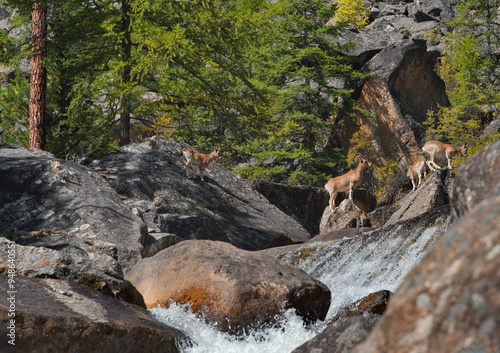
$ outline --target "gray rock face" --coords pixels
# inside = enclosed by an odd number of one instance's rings
[[[160,217],[160,231],[177,235],[184,239],[210,239],[227,241],[236,246],[248,250],[255,250],[307,241],[310,237],[309,233],[296,221],[272,205],[260,194],[252,189],[243,181],[236,179],[230,172],[214,161],[204,172],[205,183],[197,178],[187,178],[185,172],[185,162],[180,152],[190,146],[184,143],[173,139],[154,137],[146,141],[125,146],[93,162],[91,167],[105,178],[115,190],[130,202],[144,200],[151,202],[155,206]]]
[[[217,322],[217,328],[223,331],[236,332],[250,328],[255,328],[265,323],[271,323],[280,316],[283,309],[292,308],[307,321],[325,318],[330,304],[330,289],[301,270],[260,253],[241,250],[227,243],[205,240],[186,240],[139,262],[129,273],[126,278],[132,282],[144,297],[147,307],[163,306],[168,307],[172,301],[178,303],[189,303],[194,313],[203,313],[206,320]]]
[[[319,334],[311,340],[294,350],[292,353],[337,353],[348,352],[367,337],[381,318],[383,313],[386,309],[390,294],[390,291],[381,291],[372,294],[360,300],[349,307],[340,310],[339,315]]]
[[[324,209],[328,204],[329,193],[324,189],[315,187],[299,185],[299,186],[281,184],[257,180],[247,180],[246,182],[256,190],[263,195],[274,205],[287,214],[291,216],[302,224],[307,231],[311,234],[319,234],[319,226]]]
[[[446,169],[441,169],[433,174],[419,187],[414,191],[410,192],[395,205],[393,207],[395,210],[391,217],[387,220],[386,224],[394,223],[403,220],[412,218],[440,207],[449,204],[449,200],[448,193],[450,185],[455,175],[450,171]]]
[[[44,239],[51,243],[48,234],[63,234],[74,240],[77,247],[82,243],[104,251],[117,260],[125,273],[140,257],[147,234],[145,224],[122,201],[117,193],[96,173],[90,169],[78,164],[57,159],[48,153],[10,145],[0,150],[0,236],[15,240],[24,236],[23,244],[28,245],[33,241],[37,242],[38,246],[43,246],[42,239],[30,240],[30,236],[45,234]]]
[[[468,159],[459,169],[454,182],[452,196],[454,213],[460,217],[456,223],[430,251],[420,264],[409,273],[392,297],[386,313],[368,339],[354,352],[358,353],[427,352],[431,353],[476,351],[481,352],[499,352],[500,348],[498,318],[500,314],[500,226],[499,217],[500,213],[499,174],[494,169],[497,165],[500,148],[499,141]]]
[[[375,119],[360,118],[358,122],[362,130],[371,132],[373,136],[373,143],[381,159],[372,162],[378,166],[385,165],[384,158],[413,164],[421,155],[420,148],[423,144],[425,136],[425,127],[422,123],[427,119],[427,112],[436,110],[440,105],[445,107],[450,104],[446,92],[444,83],[434,70],[435,64],[442,51],[441,40],[448,30],[444,24],[452,15],[456,1],[438,0],[434,1],[382,2],[373,3],[369,17],[371,21],[364,29],[357,31],[348,31],[342,34],[340,42],[354,41],[356,45],[347,55],[356,57],[359,67],[371,74],[369,79],[358,89],[356,94],[358,107],[375,114]],[[342,146],[347,150],[350,146],[350,140],[355,130],[347,121],[339,134]]]
[[[102,293],[140,306],[145,307],[144,301],[141,294],[133,287],[131,283],[123,279],[121,267],[115,259],[100,249],[95,248],[83,242],[79,242],[70,236],[57,234],[41,234],[34,236],[17,238],[17,244],[0,236],[0,274],[7,274],[9,270],[9,249],[15,249],[15,256],[16,275],[21,276],[43,278],[52,278],[73,280],[86,285]],[[27,242],[31,245],[20,245]]]
[[[366,128],[370,129],[375,139],[374,143],[383,156],[389,156],[392,160],[404,157],[408,160],[414,161],[421,156],[420,142],[424,136],[424,129],[422,122],[426,120],[428,111],[437,109],[438,104],[442,106],[448,106],[449,102],[446,95],[444,82],[437,75],[434,71],[434,63],[426,51],[425,43],[421,41],[404,40],[398,46],[387,46],[369,61],[363,68],[367,72],[373,72],[364,86],[358,103],[359,107],[377,114],[376,118],[366,122]]]
[[[354,228],[373,227],[380,226],[375,220],[371,218],[356,205],[353,200],[346,199],[331,212],[329,207],[325,207],[320,226],[320,234],[332,232],[332,231],[350,228]]]
[[[79,352],[84,353],[137,352],[140,346],[141,352],[154,352],[177,353],[176,341],[186,337],[179,331],[165,326],[150,317],[145,309],[106,296],[76,282],[51,279],[33,279],[17,276],[15,280],[15,317],[9,316],[9,303],[5,300],[0,300],[0,352],[58,352],[62,353]],[[0,288],[4,289],[8,288],[8,277],[0,274]],[[14,320],[14,346],[8,343],[11,338],[10,320]]]
[[[416,268],[407,276],[391,299],[386,313],[370,336],[355,353],[400,353],[422,351],[432,353],[445,352],[464,352],[473,350],[483,352],[500,352],[499,328],[496,323],[500,313],[500,277],[497,272],[500,267],[500,224],[497,219],[500,212],[500,195],[487,200],[469,212],[451,229],[443,237]]]
[[[484,200],[493,197],[500,195],[500,141],[497,142],[485,148],[470,158],[460,166],[452,189],[450,195],[453,213],[457,217],[462,217],[468,212]]]

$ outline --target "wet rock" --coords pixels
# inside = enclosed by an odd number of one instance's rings
[[[324,209],[323,217],[320,226],[320,234],[341,229],[353,228],[372,227],[380,226],[375,220],[371,219],[368,215],[355,205],[354,201],[346,198],[339,206],[335,208],[333,212],[331,212],[329,206]]]
[[[84,353],[137,352],[139,348],[144,352],[154,352],[171,353],[178,352],[176,340],[186,339],[184,335],[178,330],[168,327],[149,317],[145,309],[106,296],[76,282],[52,279],[34,279],[19,276],[15,278],[15,316],[11,316],[9,301],[0,300],[0,352],[58,352],[62,353],[79,352]],[[8,289],[8,277],[0,274],[0,288]],[[14,327],[15,337],[14,345],[9,344],[12,323]]]
[[[356,249],[360,251],[365,251],[366,261],[370,261],[369,258],[380,256],[378,251],[371,251],[368,249],[374,249],[384,244],[391,243],[394,239],[403,238],[406,240],[398,247],[390,248],[390,254],[386,255],[388,259],[395,258],[399,258],[401,253],[403,253],[413,246],[415,242],[424,241],[428,242],[423,251],[428,251],[431,246],[446,232],[451,221],[451,215],[450,206],[446,205],[411,219],[385,225],[379,228],[367,229],[361,227],[358,231],[335,242],[321,241],[312,241],[288,252],[279,254],[278,258],[295,266],[300,266],[304,262],[311,263],[318,262],[322,264],[326,262],[321,259],[337,259],[342,257],[343,248]],[[313,274],[315,278],[319,278],[323,273],[323,265],[314,265],[315,270]],[[390,265],[398,260],[388,260],[388,267],[379,270],[382,273],[389,271]]]
[[[235,332],[273,322],[279,316],[283,309],[294,308],[307,322],[325,318],[330,304],[330,292],[327,287],[301,270],[262,254],[244,251],[224,242],[202,240],[192,241],[187,240],[175,245],[139,262],[126,277],[143,295],[148,308],[160,305],[166,307],[172,302],[189,304],[193,312],[204,315],[205,320],[217,322],[217,328],[223,331]]]
[[[76,247],[83,242],[91,243],[93,247],[104,249],[114,257],[125,272],[140,258],[147,231],[141,219],[133,214],[132,210],[123,203],[119,195],[94,171],[79,164],[54,158],[51,154],[37,150],[26,149],[11,144],[9,147],[0,149],[0,168],[1,172],[0,195],[0,235],[15,241],[20,237],[41,234],[65,234],[70,236],[67,240],[75,239]],[[37,241],[37,246],[43,246],[42,240],[50,241],[48,236]]]
[[[353,237],[363,232],[367,232],[375,228],[348,228],[346,229],[335,230],[319,234],[307,242],[303,244],[296,244],[280,247],[271,248],[258,251],[258,252],[272,257],[276,257],[280,259],[284,256],[290,252],[295,251],[300,248],[304,248],[306,253],[311,251],[311,248],[306,245],[310,244],[314,246],[317,245],[314,243],[336,242],[341,240],[347,238]]]
[[[145,200],[153,204],[160,215],[162,232],[175,234],[185,239],[213,238],[219,240],[225,240],[242,249],[253,250],[304,242],[310,239],[309,233],[296,221],[271,204],[260,194],[251,188],[243,181],[236,178],[227,170],[215,161],[204,171],[205,182],[195,179],[186,178],[184,160],[180,152],[190,146],[177,140],[160,137],[154,137],[145,141],[128,145],[112,152],[93,162],[91,167],[102,175],[117,192],[129,202]],[[203,228],[198,232],[191,229],[190,235],[181,234],[182,224],[186,225],[186,217],[194,221],[190,226]]]
[[[380,319],[386,307],[391,293],[388,291],[381,291],[371,294],[355,303],[351,306],[340,310],[339,314],[328,325],[323,331],[311,340],[305,343],[293,351],[293,353],[337,353],[348,352],[367,337]]]

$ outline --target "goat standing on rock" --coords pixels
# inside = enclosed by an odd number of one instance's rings
[[[366,159],[360,158],[360,162],[355,170],[352,170],[345,174],[331,179],[325,184],[325,189],[329,192],[330,196],[329,203],[330,207],[330,211],[333,212],[335,199],[338,193],[344,191],[349,190],[349,199],[352,199],[352,189],[358,187],[361,183],[364,170],[371,167],[371,163],[369,163]]]
[[[460,147],[455,147],[449,144],[447,144],[437,141],[428,141],[422,148],[422,152],[426,153],[430,156],[430,160],[427,164],[432,171],[437,171],[435,170],[441,169],[434,161],[435,158],[443,159],[447,159],[448,169],[451,170],[451,159],[461,153],[465,157],[467,157],[468,149],[468,145],[467,143]]]
[[[215,145],[214,151],[209,154],[204,154],[196,152],[191,149],[187,149],[182,152],[186,160],[186,177],[189,177],[189,170],[192,166],[197,170],[201,178],[201,181],[204,181],[203,172],[215,158],[220,158],[221,148]]]
[[[420,159],[416,161],[413,165],[411,165],[407,172],[407,177],[410,178],[412,183],[413,187],[412,191],[415,191],[417,187],[421,185],[422,181],[425,177],[427,171],[428,164],[424,159],[420,158]],[[416,180],[418,177],[418,184],[416,184]]]

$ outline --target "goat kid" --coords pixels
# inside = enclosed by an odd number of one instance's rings
[[[407,172],[407,177],[410,178],[412,183],[413,187],[412,191],[415,191],[417,187],[421,185],[423,179],[425,179],[427,168],[430,167],[427,162],[423,159],[418,159],[414,164],[410,166]],[[418,185],[416,182],[417,177],[418,179]]]
[[[360,158],[360,162],[355,170],[352,170],[343,175],[330,179],[325,185],[325,189],[329,192],[330,196],[329,203],[330,207],[330,211],[333,212],[335,199],[338,193],[344,191],[349,190],[349,199],[352,199],[352,189],[358,187],[361,183],[364,170],[371,167],[371,163],[369,163],[366,159]]]
[[[460,154],[465,157],[467,157],[468,149],[468,145],[467,143],[460,147],[455,147],[449,144],[447,144],[437,141],[428,141],[422,148],[422,152],[429,154],[430,160],[427,164],[432,171],[437,171],[435,170],[441,169],[434,161],[435,158],[442,159],[446,159],[448,164],[447,168],[451,170],[451,159]]]
[[[215,158],[220,158],[221,151],[220,147],[215,146],[214,151],[209,154],[204,154],[196,152],[191,149],[187,149],[182,152],[184,157],[186,160],[186,177],[189,177],[189,169],[192,168],[197,170],[201,178],[201,181],[204,181],[203,172]]]

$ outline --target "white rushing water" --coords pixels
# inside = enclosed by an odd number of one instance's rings
[[[305,271],[328,286],[332,293],[332,301],[326,321],[334,316],[340,308],[347,306],[371,293],[381,290],[395,291],[406,274],[419,263],[429,248],[443,233],[449,222],[449,217],[443,216],[441,220],[436,221],[436,226],[427,228],[416,225],[402,235],[394,236],[399,229],[392,227],[382,228],[382,233],[367,233],[351,238],[346,238],[336,243],[315,243],[303,246],[314,250],[312,254],[297,265]],[[193,341],[189,344],[183,344],[182,353],[285,353],[290,352],[316,335],[324,328],[324,323],[320,322],[311,327],[305,328],[302,321],[292,310],[287,311],[277,328],[270,328],[251,333],[244,337],[235,337],[218,331],[215,325],[208,325],[184,307],[179,305],[171,305],[169,309],[159,308],[150,309],[151,314],[161,322],[184,331]],[[290,252],[284,256],[283,261],[293,262],[299,250]]]

